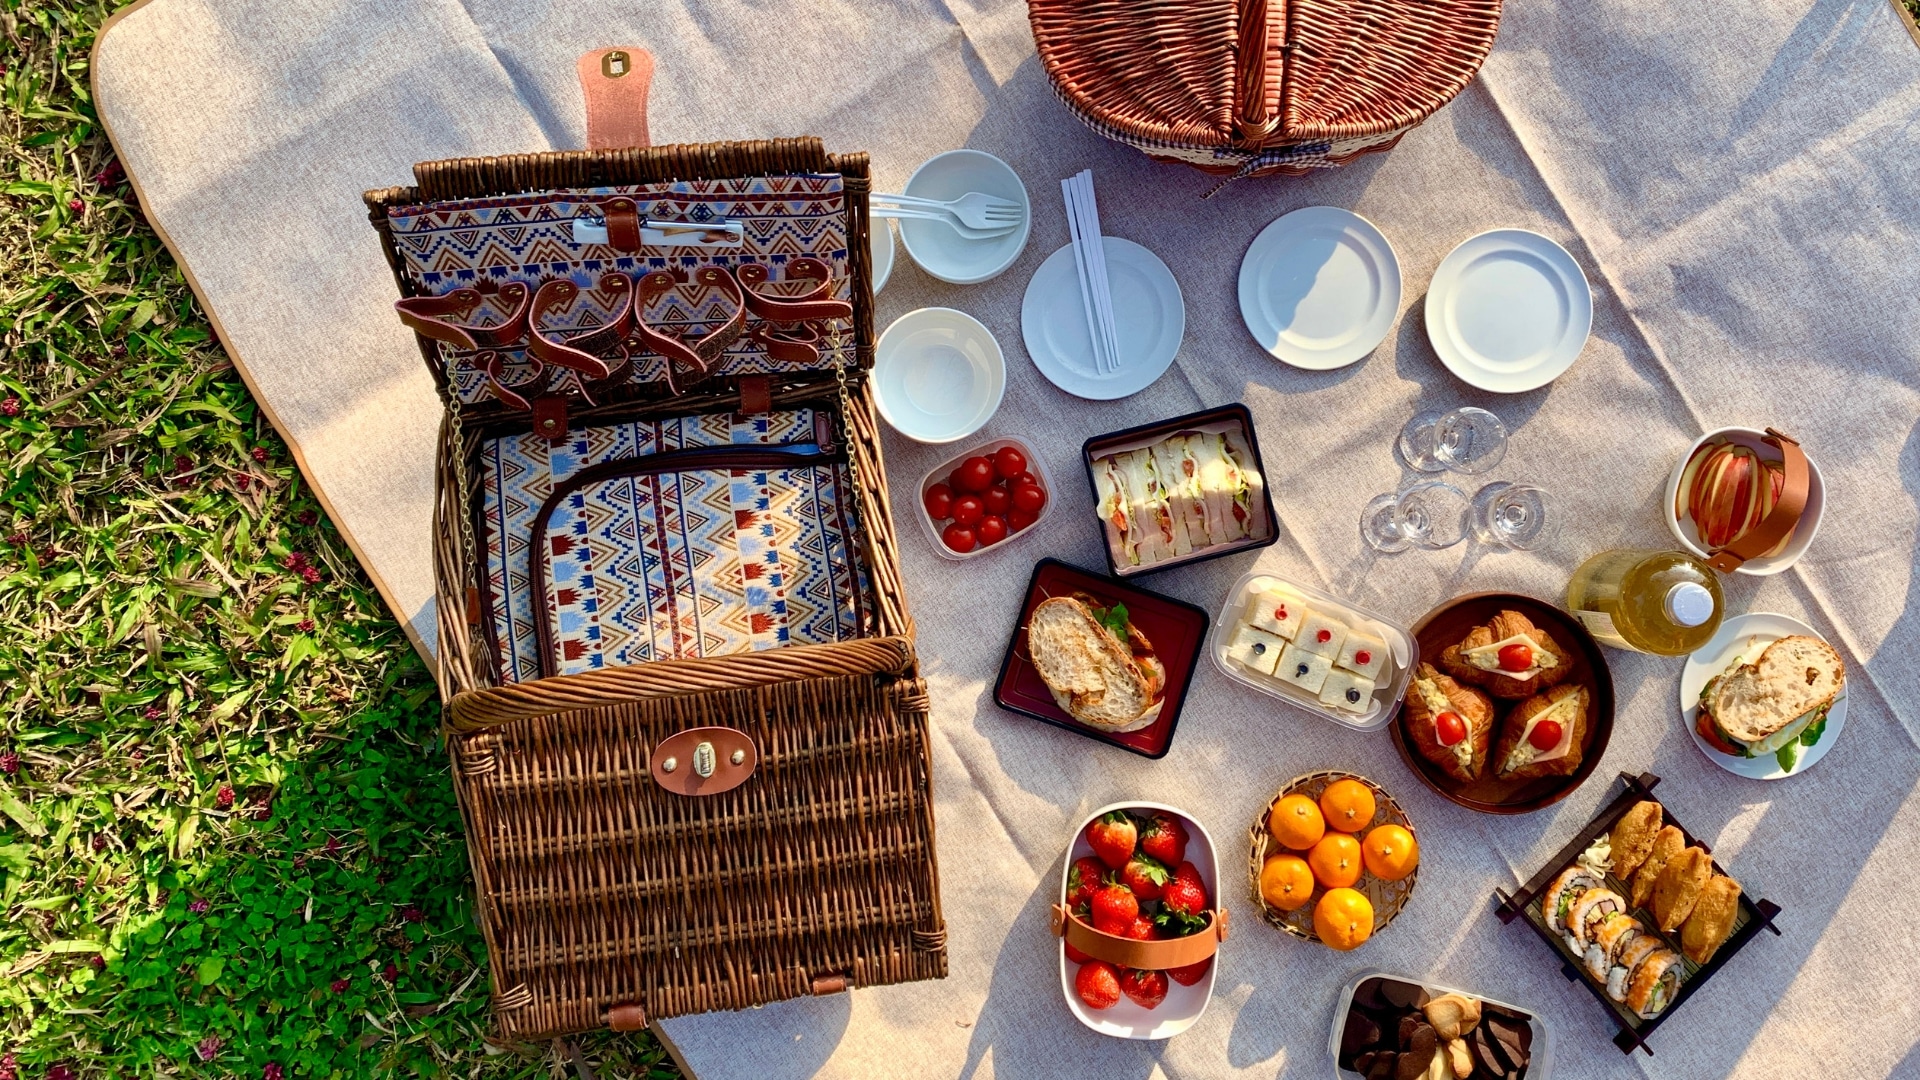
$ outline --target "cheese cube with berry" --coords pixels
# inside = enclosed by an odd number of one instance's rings
[[[1318,694],[1322,689],[1331,671],[1331,658],[1307,651],[1297,643],[1287,647],[1282,655],[1274,673],[1277,677],[1302,689],[1311,694]]]
[[[1364,713],[1370,708],[1376,684],[1370,679],[1346,670],[1333,670],[1327,676],[1319,695],[1320,703],[1355,713]]]
[[[1308,613],[1303,619],[1293,639],[1296,646],[1327,658],[1330,662],[1339,656],[1349,632],[1344,623],[1332,616],[1317,611]]]
[[[1254,594],[1248,606],[1247,621],[1265,632],[1289,640],[1294,639],[1303,618],[1308,614],[1306,603],[1291,591],[1279,586],[1275,586]]]
[[[1337,667],[1355,672],[1370,680],[1377,680],[1387,654],[1387,647],[1384,641],[1363,629],[1356,628],[1349,630],[1345,643],[1339,651],[1336,662]]]
[[[1282,639],[1252,626],[1242,626],[1227,648],[1228,658],[1247,668],[1270,676],[1286,644]]]

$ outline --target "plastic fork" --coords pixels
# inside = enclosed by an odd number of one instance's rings
[[[997,223],[988,228],[971,228],[961,223],[954,215],[938,210],[881,205],[876,203],[870,208],[873,216],[883,218],[929,220],[945,224],[965,239],[982,240],[1003,236],[1015,230],[1021,224],[1018,219],[1011,222]]]
[[[1025,208],[1018,202],[978,192],[970,192],[957,199],[948,201],[933,200],[898,194],[876,193],[870,196],[872,202],[885,203],[902,208],[946,212],[970,229],[985,231],[1001,231],[1018,226],[1025,216]]]

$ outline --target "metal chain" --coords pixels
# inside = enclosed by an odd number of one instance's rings
[[[450,401],[450,429],[451,451],[454,457],[456,483],[455,500],[459,523],[463,575],[469,580],[462,580],[461,604],[466,604],[466,590],[475,587],[474,576],[479,570],[475,560],[477,547],[473,523],[468,508],[468,494],[465,483],[466,460],[462,411],[457,396]],[[472,613],[462,611],[462,621],[470,625],[469,617]]]

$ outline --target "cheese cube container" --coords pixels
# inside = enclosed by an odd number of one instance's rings
[[[1384,727],[1394,718],[1418,660],[1418,644],[1409,630],[1367,609],[1339,600],[1322,590],[1275,575],[1254,572],[1244,575],[1229,591],[1206,646],[1216,665],[1228,678],[1348,729],[1370,731]]]

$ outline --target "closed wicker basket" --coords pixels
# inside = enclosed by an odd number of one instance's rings
[[[420,164],[415,186],[369,192],[366,199],[404,296],[421,296],[419,263],[404,260],[393,222],[423,206],[514,198],[529,192],[619,191],[642,185],[798,174],[828,177],[845,195],[845,278],[836,281],[852,304],[850,364],[706,380],[693,388],[636,382],[566,400],[562,429],[808,407],[833,420],[858,504],[860,563],[870,598],[859,610],[860,631],[841,641],[601,667],[592,671],[514,679],[512,657],[493,638],[483,596],[491,548],[473,538],[483,483],[482,445],[552,420],[491,399],[466,400],[438,342],[420,339],[448,406],[440,437],[435,549],[439,619],[438,677],[447,705],[445,730],[489,954],[496,1026],[506,1038],[535,1039],[596,1028],[637,1029],[654,1019],[945,975],[947,959],[934,853],[927,693],[914,656],[882,466],[879,434],[867,385],[873,345],[865,155],[826,155],[817,139],[512,156]],[[713,790],[676,791],[671,784],[714,785],[740,767],[750,774]],[[633,257],[641,268],[673,261],[643,250]]]
[[[1099,132],[1154,156],[1226,175],[1301,174],[1345,163],[1359,154],[1386,150],[1462,90],[1478,71],[1498,32],[1500,0],[1108,0],[1030,0],[1028,8],[1039,54],[1056,91],[1075,115]]]

